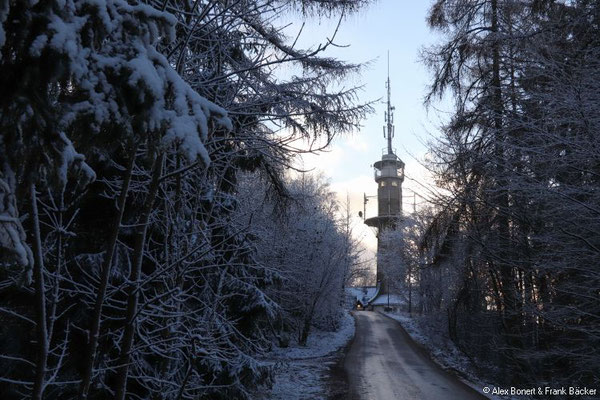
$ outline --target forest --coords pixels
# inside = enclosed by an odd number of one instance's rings
[[[317,151],[339,134],[353,130],[371,106],[358,101],[355,88],[339,89],[338,82],[361,67],[322,55],[334,38],[322,38],[322,45],[305,51],[282,32],[278,17],[286,12],[313,18],[356,12],[364,1],[323,2],[316,0],[148,0],[0,0],[0,398],[160,399],[249,398],[258,384],[268,384],[274,366],[260,357],[273,343],[306,342],[313,326],[335,329],[340,317],[344,283],[357,252],[342,214],[324,178],[301,172],[288,174],[295,154]],[[295,73],[283,78],[279,71],[283,66]]]
[[[473,362],[483,378],[496,384],[520,387],[600,385],[600,138],[600,4],[596,1],[436,0],[429,10],[428,25],[443,38],[437,45],[423,49],[422,56],[432,75],[426,104],[432,107],[445,96],[453,101],[450,118],[430,144],[430,156],[426,162],[438,187],[428,206],[404,220],[396,231],[386,232],[383,239],[389,249],[386,268],[407,297],[410,313],[422,316],[431,331],[443,331]]]

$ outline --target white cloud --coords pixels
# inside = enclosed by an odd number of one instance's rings
[[[341,168],[345,157],[344,150],[339,146],[334,145],[328,151],[316,153],[317,154],[312,153],[302,154],[297,160],[297,166],[302,169],[307,170],[313,170],[316,172],[322,172],[331,177],[331,171],[333,171],[337,168]]]
[[[346,146],[354,150],[359,152],[364,153],[368,152],[369,146],[367,142],[364,138],[364,136],[358,135],[351,135],[346,137],[342,143]]]
[[[358,215],[359,211],[364,212],[364,194],[367,189],[367,195],[372,194],[377,189],[372,175],[363,174],[349,181],[332,183],[331,188],[337,195],[339,203],[343,206],[346,204],[346,200],[349,199],[350,212],[352,216],[353,232],[355,238],[360,241],[367,253],[374,257],[377,249],[377,240],[373,228],[368,227]],[[367,204],[366,215],[375,215],[377,211],[376,202],[372,199]]]

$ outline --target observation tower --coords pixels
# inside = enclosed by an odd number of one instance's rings
[[[394,136],[394,125],[393,116],[394,108],[391,103],[391,87],[389,75],[389,65],[388,68],[388,76],[386,84],[387,94],[387,110],[384,114],[384,118],[385,124],[383,128],[383,134],[385,139],[387,139],[387,148],[382,149],[382,158],[374,163],[374,179],[378,186],[377,194],[378,212],[377,216],[367,218],[364,214],[366,224],[377,229],[378,247],[378,254],[380,253],[381,247],[379,238],[382,231],[389,229],[393,229],[402,215],[402,185],[404,178],[404,169],[405,165],[397,155],[392,145],[392,140]],[[378,293],[386,293],[386,281],[379,257],[377,263],[377,284],[380,289]],[[365,204],[364,211],[366,215],[366,204],[371,196],[364,194],[364,201]]]

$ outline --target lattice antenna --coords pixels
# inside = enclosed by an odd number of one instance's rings
[[[389,51],[388,49],[387,60],[387,67],[388,71],[386,84],[387,94],[387,110],[384,114],[385,126],[383,127],[384,133],[384,137],[387,138],[388,150],[388,154],[393,154],[392,139],[394,136],[393,113],[395,107],[392,106],[391,101],[391,84],[389,74]]]

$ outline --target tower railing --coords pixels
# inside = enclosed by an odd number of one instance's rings
[[[404,188],[403,190],[411,192],[412,194],[402,196],[402,204],[403,206],[399,215],[397,214],[378,214],[379,210],[372,216],[367,216],[367,209],[366,205],[370,199],[375,199],[378,203],[378,195],[373,195],[367,196],[365,192],[364,196],[364,203],[363,212],[361,216],[365,221],[368,219],[382,217],[387,218],[392,217],[405,216],[411,214],[410,209],[412,209],[412,214],[416,213],[418,208],[423,204],[427,204],[427,198],[414,190],[409,188]],[[376,207],[372,207],[369,211],[375,211],[374,208]],[[404,199],[409,199],[413,201],[404,201]],[[408,207],[403,207],[406,205]],[[419,198],[419,201],[416,199]]]
[[[403,180],[404,176],[403,175],[403,168],[397,168],[395,169],[395,173],[396,174],[392,173],[390,175],[389,170],[382,170],[375,168],[374,169],[374,178],[377,182],[380,178],[397,178],[401,180]],[[393,168],[391,171],[393,172]]]

